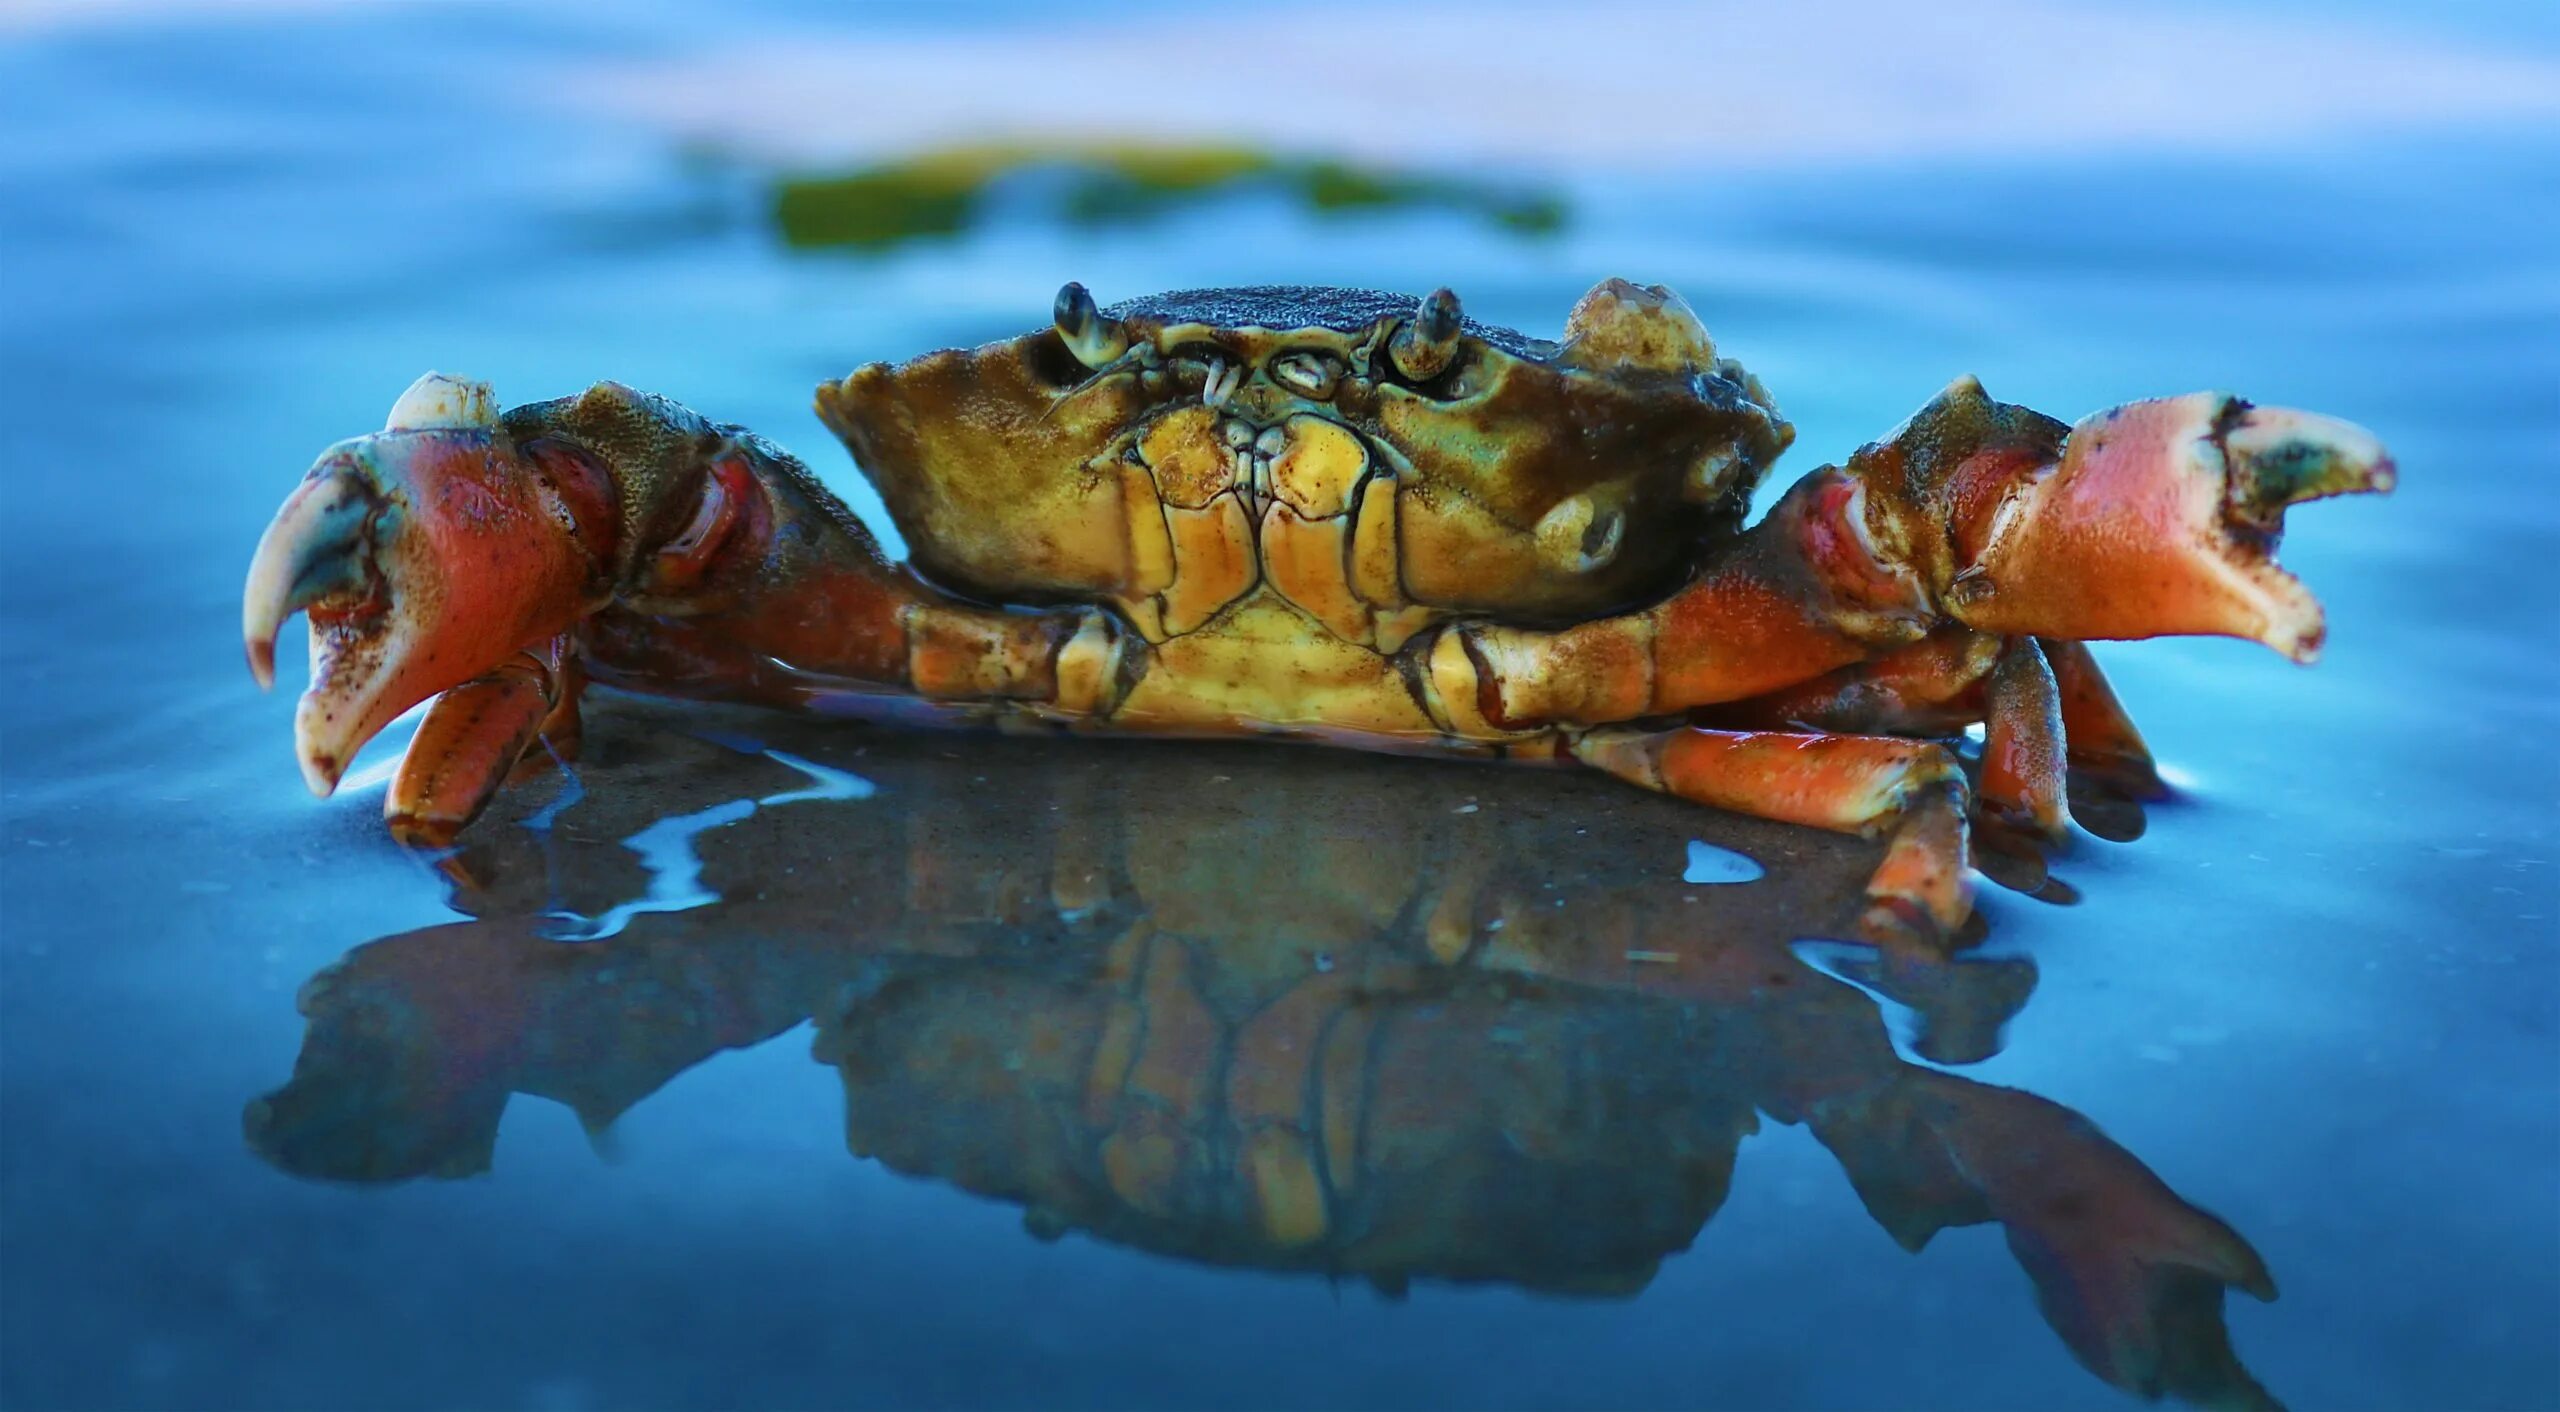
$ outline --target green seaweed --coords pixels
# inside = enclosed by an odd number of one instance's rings
[[[1105,225],[1138,222],[1190,204],[1257,190],[1281,192],[1321,215],[1401,209],[1440,209],[1475,215],[1524,238],[1551,235],[1565,225],[1568,209],[1557,195],[1466,179],[1364,167],[1336,160],[1282,158],[1255,149],[1231,146],[1058,146],[1003,144],[942,149],[842,173],[784,175],[774,186],[771,215],[783,242],[792,248],[879,251],[912,241],[960,234],[980,219],[990,187],[1026,171],[1052,170],[1066,177],[1055,214],[1074,225]]]

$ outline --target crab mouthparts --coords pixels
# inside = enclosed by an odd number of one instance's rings
[[[1289,448],[1289,435],[1281,426],[1260,426],[1232,416],[1221,423],[1220,434],[1229,451],[1232,487],[1250,504],[1256,519],[1277,497],[1272,462]]]

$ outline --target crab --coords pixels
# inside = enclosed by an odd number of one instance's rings
[[[315,793],[331,794],[359,746],[430,698],[385,800],[392,834],[418,847],[447,847],[512,775],[574,751],[583,687],[1040,730],[1296,738],[1364,749],[1581,764],[1706,806],[1887,840],[1865,892],[1869,932],[1950,936],[1969,916],[1971,826],[2035,845],[2065,837],[2072,783],[2140,799],[2163,789],[2147,749],[2083,642],[2221,633],[2310,662],[2325,636],[2320,604],[2272,558],[2290,504],[2392,486],[2396,468],[2374,436],[2345,422],[2209,392],[2131,403],[2065,425],[1958,379],[1887,436],[1806,475],[1753,521],[1753,493],[1795,434],[1769,395],[1669,289],[1610,279],[1580,299],[1555,342],[1467,319],[1456,297],[1294,286],[1182,291],[1100,307],[1080,284],[1061,290],[1050,327],[982,347],[863,367],[817,389],[816,411],[870,477],[912,556],[901,564],[803,464],[749,431],[615,383],[500,411],[487,385],[430,373],[397,400],[383,430],[326,449],[268,527],[247,576],[243,627],[252,673],[269,684],[278,628],[298,610],[311,618],[311,682],[295,714],[296,753]]]

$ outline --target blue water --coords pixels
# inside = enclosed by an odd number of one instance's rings
[[[2247,1374],[2294,1407],[2560,1407],[2560,755],[2549,566],[2560,553],[2560,144],[2549,118],[2402,120],[2233,139],[1981,142],[1936,158],[1794,151],[1704,170],[1623,160],[1503,169],[1564,193],[1566,230],[1528,241],[1442,210],[1329,220],[1253,195],[1102,231],[1018,221],[862,259],[786,253],[762,218],[759,156],[561,95],[601,64],[679,64],[722,43],[863,37],[824,7],[656,4],[611,25],[566,8],[260,6],[0,22],[0,452],[9,493],[0,719],[0,1402],[12,1407],[1486,1406],[2109,1407],[2131,1400],[2076,1361],[1999,1224],[1955,1224],[1912,1254],[1886,1232],[1959,1128],[2024,1191],[2090,1153],[2119,1152],[2255,1248],[2282,1294],[2224,1310]],[[2062,415],[2206,385],[2358,419],[2399,455],[2398,495],[2297,511],[2284,557],[2330,605],[2329,653],[2308,672],[2244,644],[2166,641],[2100,650],[2180,791],[2133,844],[2074,840],[2067,907],[1986,890],[1987,941],[1963,965],[1909,968],[1825,942],[1869,854],[1569,776],[1291,752],[927,737],[622,704],[596,713],[579,778],[515,791],[444,870],[387,842],[375,788],[311,801],[288,753],[293,676],[260,697],[239,664],[236,594],[257,531],[321,444],[364,429],[427,366],[488,378],[513,402],[616,377],[771,433],[869,502],[806,408],[809,387],[862,361],[1018,332],[1070,277],[1101,292],[1277,280],[1459,288],[1472,314],[1551,336],[1579,290],[1611,273],[1677,286],[1798,422],[1800,470],[1885,430],[1955,373]],[[1269,1076],[1366,1033],[1361,1145],[1337,1151],[1323,1238],[1281,1241],[1243,1153],[1291,1123],[1180,1087],[1200,1074]],[[2501,61],[2560,65],[2560,38],[2542,7],[2463,7],[2426,21],[2376,5],[2348,21]],[[1119,1005],[1146,1017],[1164,1092],[1115,1089],[1060,1058],[1100,1044]],[[865,11],[877,33],[1035,44],[1041,11]],[[1747,855],[1767,877],[1713,888],[1685,884],[1689,839]],[[2015,57],[1945,68],[1946,104],[2032,78]],[[1143,1136],[1170,1130],[1192,1185],[1149,1185]],[[1431,952],[1427,919],[1447,905],[1464,954]],[[2151,1248],[2131,1218],[2108,1227],[2108,1256]],[[2244,18],[2309,26],[2309,6],[2269,5]]]

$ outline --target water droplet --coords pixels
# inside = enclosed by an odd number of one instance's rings
[[[1732,884],[1756,881],[1765,875],[1765,869],[1748,855],[1692,839],[1688,844],[1687,862],[1681,878],[1689,884]]]

